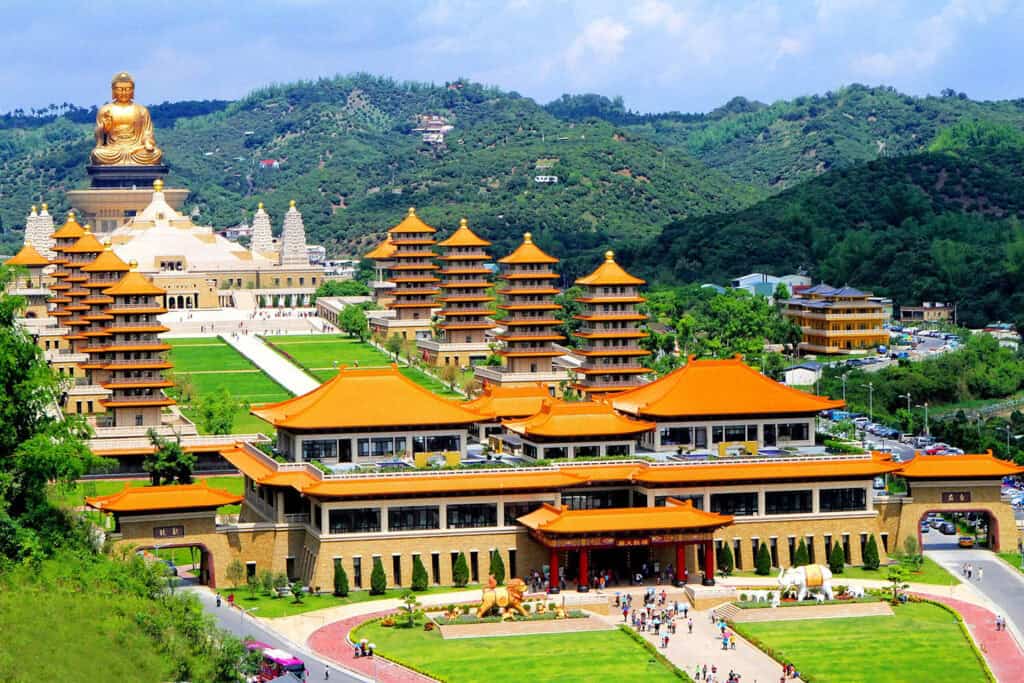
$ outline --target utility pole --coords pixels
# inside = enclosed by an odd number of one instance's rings
[[[844,373],[841,375],[842,389],[842,397],[844,404],[846,401],[846,389],[847,377],[848,373]]]
[[[908,428],[908,432],[913,432],[913,416],[911,410],[911,394],[909,391],[905,394],[901,394],[897,396],[900,398],[906,398],[907,402]]]
[[[927,401],[922,404],[917,404],[917,407],[923,407],[924,411],[925,436],[930,436],[929,428],[928,409],[928,403]]]
[[[867,384],[863,384],[860,386],[867,388],[869,393],[869,418],[872,423],[873,421],[873,382],[868,382]]]

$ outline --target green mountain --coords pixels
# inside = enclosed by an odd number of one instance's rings
[[[715,171],[678,148],[598,118],[578,122],[559,119],[528,98],[464,82],[431,87],[362,75],[264,88],[211,114],[176,117],[173,127],[157,129],[157,138],[173,171],[168,183],[192,190],[187,209],[219,228],[246,220],[261,200],[278,222],[293,197],[303,213],[311,241],[324,243],[333,254],[361,254],[381,238],[385,229],[399,220],[408,206],[418,206],[423,217],[443,230],[453,228],[464,215],[482,234],[495,240],[497,254],[514,246],[525,231],[533,231],[541,245],[566,259],[565,274],[570,278],[591,268],[597,253],[611,246],[624,248],[658,232],[667,222],[697,215],[739,209],[765,196],[765,192]],[[63,116],[32,127],[9,126],[0,130],[0,215],[5,226],[20,226],[29,204],[45,201],[63,211],[61,191],[86,184],[84,168],[92,144],[91,121],[79,111],[74,117]],[[414,129],[423,114],[443,115],[453,127],[444,147],[428,145]],[[557,175],[558,184],[537,183],[536,175]],[[15,231],[3,236],[8,245],[21,239]],[[277,168],[264,168],[260,160],[277,160]]]
[[[629,254],[633,267],[658,281],[671,283],[701,281],[722,282],[747,272],[762,271],[779,274],[801,270],[835,285],[850,284],[892,297],[899,303],[910,304],[925,300],[959,302],[959,320],[974,326],[998,319],[1024,322],[1024,292],[1019,285],[1024,269],[1024,232],[1019,221],[1024,212],[1024,170],[1019,163],[1024,147],[968,147],[968,126],[962,126],[943,136],[955,153],[925,153],[869,162],[852,168],[834,170],[738,212],[691,218],[671,224],[638,252]]]

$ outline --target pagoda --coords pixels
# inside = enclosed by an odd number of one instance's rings
[[[435,339],[422,339],[417,342],[425,358],[438,366],[453,364],[459,367],[466,367],[485,360],[490,350],[485,334],[495,326],[490,318],[495,312],[492,306],[495,297],[489,292],[491,270],[484,265],[491,260],[485,249],[492,243],[475,234],[469,227],[467,220],[463,217],[457,230],[447,239],[437,245],[443,249],[440,272],[442,295],[438,300],[444,307],[438,312],[441,322],[436,325],[437,334]]]
[[[14,256],[6,260],[3,264],[24,269],[26,274],[18,273],[7,290],[9,294],[21,297],[25,299],[26,306],[24,314],[25,318],[45,318],[48,314],[48,305],[47,300],[51,292],[44,283],[44,269],[50,266],[50,260],[43,255],[30,243],[26,242],[20,251]]]
[[[390,258],[394,262],[389,268],[389,281],[395,285],[392,291],[393,300],[386,305],[391,316],[374,316],[369,320],[372,332],[385,338],[397,334],[408,340],[430,336],[431,310],[436,307],[435,298],[440,292],[436,275],[438,267],[433,261],[437,256],[434,250],[436,229],[422,221],[416,214],[414,208],[409,208],[406,218],[387,231],[395,249]]]
[[[386,238],[372,250],[364,255],[364,258],[374,261],[374,279],[370,284],[374,303],[385,308],[393,299],[392,293],[395,287],[394,283],[388,280],[388,273],[390,268],[394,263],[392,257],[396,249],[389,233]]]
[[[643,385],[643,375],[650,371],[641,364],[641,359],[649,355],[649,351],[640,346],[639,341],[649,335],[639,328],[647,318],[636,308],[646,300],[638,293],[645,281],[630,274],[615,262],[613,251],[608,251],[602,264],[590,274],[575,281],[584,289],[584,295],[576,299],[583,307],[583,313],[573,317],[583,323],[576,335],[582,342],[574,354],[584,357],[583,364],[575,371],[578,377],[573,387],[588,397],[592,397]]]
[[[555,343],[566,339],[557,328],[561,322],[556,316],[561,307],[553,298],[561,292],[555,285],[559,277],[552,267],[559,262],[534,244],[531,233],[525,233],[523,243],[509,255],[500,259],[502,286],[496,291],[504,300],[498,308],[506,314],[498,323],[505,328],[495,336],[504,346],[498,353],[503,359],[502,367],[478,367],[475,374],[483,381],[499,384],[519,384],[540,382],[553,388],[569,378],[567,372],[553,367],[552,360],[567,353],[562,349],[556,348]]]

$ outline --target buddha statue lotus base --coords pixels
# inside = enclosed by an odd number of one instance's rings
[[[87,171],[91,179],[91,187],[95,189],[151,189],[155,180],[163,180],[167,175],[170,169],[165,165],[88,165]]]

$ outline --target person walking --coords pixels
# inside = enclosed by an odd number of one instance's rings
[[[979,566],[977,572],[977,581],[980,582],[983,580],[983,568]]]
[[[218,591],[216,594],[216,605],[219,609],[220,608],[222,603],[222,599],[221,595]]]
[[[689,617],[687,622],[688,628],[688,633],[691,634],[693,633],[693,619]]]

